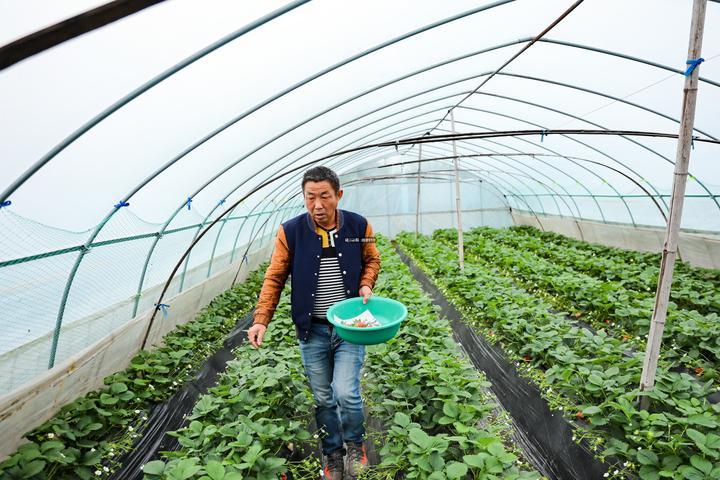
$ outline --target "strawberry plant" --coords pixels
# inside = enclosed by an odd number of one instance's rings
[[[424,271],[433,277],[438,285],[463,314],[466,321],[505,350],[521,372],[537,383],[547,400],[571,420],[578,423],[577,439],[588,437],[601,457],[615,456],[622,460],[607,474],[618,476],[635,471],[643,479],[656,479],[667,465],[649,463],[654,455],[661,459],[671,457],[678,468],[671,476],[685,478],[681,472],[693,472],[698,457],[711,463],[713,473],[720,450],[707,448],[703,450],[692,440],[690,430],[698,431],[708,439],[720,423],[720,407],[703,400],[712,386],[696,384],[687,374],[672,372],[672,364],[663,358],[659,363],[656,389],[650,393],[651,411],[641,411],[636,406],[637,386],[642,366],[642,355],[628,351],[623,342],[602,331],[596,332],[573,325],[562,312],[554,312],[543,296],[529,293],[488,263],[467,258],[464,271],[458,270],[456,248],[442,242],[424,237],[415,240],[413,235],[401,235],[398,239],[403,248]]]
[[[163,401],[172,395],[212,351],[219,349],[225,335],[232,330],[238,320],[253,309],[263,278],[262,269],[253,273],[246,282],[218,296],[192,321],[178,327],[164,337],[163,345],[152,350],[139,352],[132,360],[128,368],[104,379],[105,387],[77,399],[62,408],[56,416],[26,435],[28,442],[20,447],[18,451],[0,464],[0,479],[55,479],[76,478],[85,479],[106,477],[117,467],[120,456],[131,449],[146,419],[152,403]]]
[[[651,293],[627,290],[619,282],[603,281],[558,265],[520,250],[494,242],[488,234],[489,229],[475,229],[467,234],[467,256],[498,266],[502,271],[526,288],[539,294],[549,294],[546,298],[557,308],[579,313],[598,328],[603,328],[634,343],[634,348],[643,349],[642,340],[648,329],[654,300]],[[702,368],[706,381],[714,377],[720,348],[720,323],[716,314],[704,316],[697,312],[678,309],[674,304],[670,306],[666,328],[667,340],[662,354],[667,358],[673,358],[693,368]],[[435,237],[448,243],[452,242],[456,234],[452,229],[435,232]]]
[[[235,359],[229,362],[217,385],[200,398],[188,418],[186,427],[169,434],[177,437],[182,448],[179,452],[164,452],[165,460],[155,460],[142,467],[147,479],[161,478],[171,480],[196,478],[216,480],[249,479],[275,479],[286,473],[292,473],[294,478],[314,478],[319,467],[318,461],[305,454],[316,440],[307,429],[313,407],[312,396],[307,385],[289,314],[289,296],[286,291],[276,312],[276,319],[266,338],[264,347],[256,350],[246,343],[235,350]],[[307,477],[308,465],[314,463],[317,468]]]

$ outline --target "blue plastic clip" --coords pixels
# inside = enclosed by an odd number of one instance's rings
[[[700,64],[705,61],[705,59],[701,57],[701,58],[690,60],[686,60],[686,64],[690,66],[687,69],[684,74],[685,77],[690,76],[696,67]]]
[[[163,318],[166,319],[167,317],[168,313],[167,309],[171,306],[170,305],[161,303],[162,304],[156,304],[156,309],[157,309],[161,311],[163,315]]]
[[[220,206],[224,204],[227,201],[224,199],[222,199],[220,200],[218,205]]]
[[[187,205],[187,209],[190,210],[191,208],[192,198],[190,197],[188,197],[186,204]]]
[[[249,266],[249,261],[247,255],[243,255],[243,262],[247,265]]]
[[[546,136],[547,132],[547,130],[542,130],[541,133],[541,143],[545,142],[544,141],[544,137]]]
[[[0,209],[6,207],[10,206],[13,203],[9,200],[3,201],[5,202],[0,203]]]
[[[694,140],[700,137],[691,136],[691,149],[695,150],[694,149],[695,145],[694,143]]]
[[[123,207],[128,207],[130,204],[127,202],[121,200],[118,204],[117,204],[113,206],[117,209],[119,209]]]

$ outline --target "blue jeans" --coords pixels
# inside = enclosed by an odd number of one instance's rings
[[[364,361],[365,346],[346,343],[327,325],[313,324],[310,336],[307,341],[300,341],[300,351],[306,374],[308,378],[316,406],[316,421],[318,428],[323,430],[322,437],[322,449],[325,456],[341,448],[344,453],[343,442],[363,443],[365,433],[363,404],[360,392],[360,371]]]

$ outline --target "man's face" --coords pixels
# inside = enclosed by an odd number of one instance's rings
[[[324,180],[319,182],[306,181],[303,191],[305,203],[307,210],[318,224],[326,226],[335,221],[335,214],[338,203],[343,193],[342,189],[336,192],[329,181]]]

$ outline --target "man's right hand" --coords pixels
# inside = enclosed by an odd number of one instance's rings
[[[251,344],[255,348],[259,348],[262,344],[264,335],[268,327],[258,323],[253,325],[248,330],[248,338]]]

